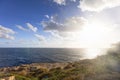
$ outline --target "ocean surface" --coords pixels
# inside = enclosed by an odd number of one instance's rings
[[[83,54],[83,50],[79,48],[0,48],[0,67],[4,67],[17,66],[23,64],[38,63],[43,62],[41,63],[49,62],[47,63],[52,62],[50,63],[55,62],[66,62],[77,61],[81,59]]]

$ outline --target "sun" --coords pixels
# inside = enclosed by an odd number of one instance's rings
[[[102,51],[101,49],[105,48],[109,48],[111,43],[115,40],[114,39],[110,38],[114,36],[110,29],[111,28],[109,28],[103,23],[93,21],[95,22],[93,23],[89,23],[91,24],[86,25],[80,33],[79,35],[79,39],[78,41],[81,47],[86,49],[85,52],[85,57],[89,58],[89,59],[97,57],[97,56],[102,54],[104,53],[100,51]]]
[[[102,54],[100,54],[102,50],[103,49],[98,48],[100,49],[92,48],[87,48],[89,49],[85,49],[85,53],[84,58],[91,59],[92,59],[100,55]]]
[[[112,34],[108,31],[110,30],[108,29],[104,26],[99,23],[93,23],[95,24],[90,24],[84,27],[82,31],[80,32],[79,41],[81,43],[82,47],[87,48],[104,48],[109,47],[109,40],[108,40],[110,35]]]

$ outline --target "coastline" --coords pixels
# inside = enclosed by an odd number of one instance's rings
[[[0,68],[0,80],[120,80],[120,68],[120,58],[119,53],[110,53],[106,55],[98,56],[97,58],[93,59],[87,59],[74,62],[70,62],[52,63],[39,63],[25,64],[18,66],[2,68]]]

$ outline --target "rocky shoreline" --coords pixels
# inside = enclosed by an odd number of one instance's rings
[[[111,51],[113,52],[109,52],[109,54],[103,55],[98,57],[94,59],[90,59],[82,60],[76,62],[54,63],[40,63],[26,64],[18,66],[2,68],[0,68],[0,80],[120,80],[120,52],[118,51]]]
[[[25,64],[19,66],[15,66],[11,67],[0,68],[0,72],[1,76],[0,74],[0,80],[16,80],[14,74],[17,74],[26,76],[30,74],[31,72],[35,72],[39,70],[39,72],[40,70],[42,74],[42,71],[45,71],[43,70],[47,71],[47,72],[52,70],[53,69],[64,69],[68,67],[69,64],[69,67],[72,67],[72,63],[68,62],[65,63],[39,63]]]
[[[24,65],[10,67],[0,68],[0,73],[7,73],[13,71],[21,71],[23,68],[23,70],[30,71],[38,69],[48,69],[49,70],[55,68],[59,68],[57,67],[62,68],[63,68],[69,64],[73,64],[68,62],[67,62],[65,63],[38,63],[26,64],[22,64]]]

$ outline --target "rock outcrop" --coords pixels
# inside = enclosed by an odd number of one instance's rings
[[[15,76],[8,76],[0,78],[0,80],[15,80]]]

